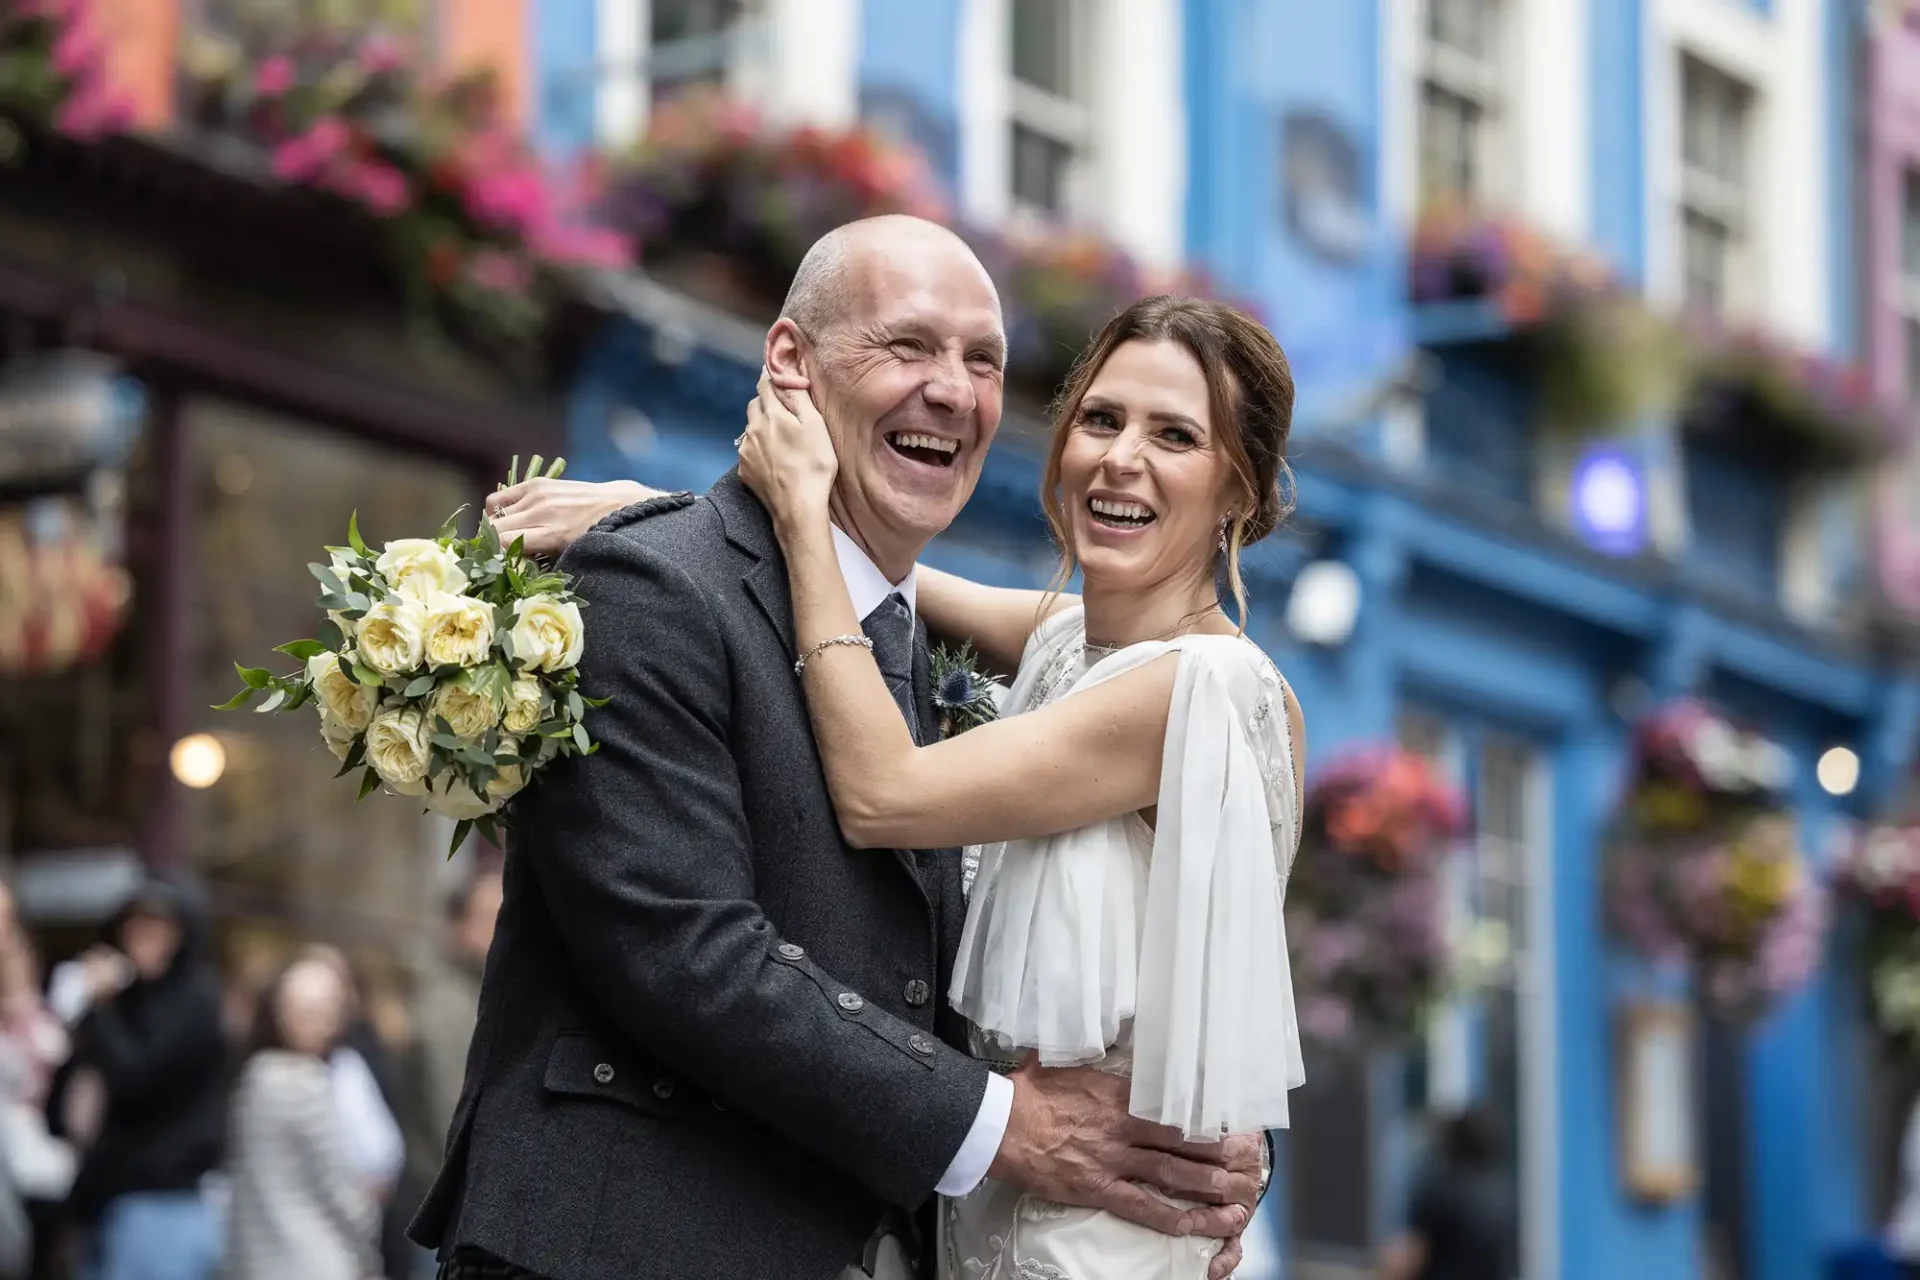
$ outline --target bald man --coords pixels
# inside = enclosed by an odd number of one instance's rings
[[[951,851],[853,851],[840,838],[794,669],[794,629],[784,568],[766,511],[732,473],[705,495],[655,495],[600,522],[563,559],[589,603],[582,686],[612,700],[595,716],[600,752],[557,764],[520,801],[478,1023],[444,1167],[413,1229],[416,1240],[442,1251],[444,1276],[609,1280],[933,1275],[934,1196],[968,1193],[989,1173],[1053,1201],[1105,1207],[1160,1229],[1236,1236],[1257,1191],[1256,1156],[1234,1172],[1165,1153],[1168,1138],[1125,1115],[1126,1084],[1090,1070],[994,1072],[966,1052],[966,1028],[944,999],[965,912],[959,858]],[[877,653],[899,654],[903,716],[934,726],[925,633],[915,614],[914,561],[970,497],[1001,416],[1005,338],[998,293],[977,258],[947,229],[894,216],[840,227],[810,249],[764,345],[765,366],[779,385],[809,388],[832,431],[840,463],[832,509],[842,567]],[[1138,1186],[1149,1177],[1168,1190],[1211,1184],[1218,1205],[1184,1214]],[[930,435],[955,446],[947,456],[899,442]]]

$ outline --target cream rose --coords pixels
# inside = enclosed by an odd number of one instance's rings
[[[337,760],[344,762],[348,755],[357,736],[357,732],[323,709],[320,716],[320,735],[327,747]]]
[[[385,708],[376,714],[366,731],[365,744],[366,759],[384,783],[394,791],[407,795],[424,795],[426,791],[425,776],[429,764],[431,728],[424,714],[416,708],[402,705]]]
[[[353,682],[342,668],[339,655],[326,651],[309,659],[307,673],[324,716],[331,717],[351,733],[358,733],[366,728],[377,708],[380,692],[377,688]]]
[[[423,802],[430,811],[456,821],[477,819],[494,812],[525,785],[524,770],[517,764],[499,770],[487,788],[485,797],[478,796],[465,782],[458,779],[449,771],[433,783]],[[502,751],[511,752],[513,748],[503,742]]]
[[[423,601],[436,592],[460,593],[468,586],[466,575],[461,569],[456,555],[432,539],[400,539],[386,544],[375,562],[375,568],[393,590]]]
[[[540,682],[533,677],[522,675],[514,680],[509,690],[501,725],[507,732],[522,736],[533,729],[541,722],[545,708],[545,696]]]
[[[491,697],[470,691],[450,682],[440,686],[432,700],[432,716],[445,719],[454,734],[467,739],[477,738],[500,721],[499,709]]]
[[[427,615],[421,604],[410,596],[393,595],[372,608],[360,622],[356,637],[356,648],[362,662],[384,676],[403,674],[420,666],[423,658]]]
[[[478,600],[445,592],[435,592],[425,600],[426,616],[424,650],[427,663],[432,666],[477,666],[488,659],[494,640],[494,620],[492,608]]]
[[[515,607],[516,621],[510,634],[514,655],[527,669],[550,672],[567,669],[578,662],[584,643],[583,625],[577,604],[542,594],[517,601]]]

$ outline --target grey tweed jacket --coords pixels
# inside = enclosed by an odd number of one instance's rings
[[[481,991],[479,1018],[444,1166],[411,1231],[429,1248],[473,1247],[554,1280],[641,1280],[674,1277],[828,1280],[859,1256],[890,1206],[912,1212],[926,1203],[976,1117],[988,1071],[964,1053],[965,1028],[944,1002],[965,909],[956,855],[852,850],[841,841],[792,665],[795,641],[784,565],[764,509],[732,474],[706,495],[658,498],[608,517],[562,559],[587,603],[582,688],[612,701],[589,719],[600,751],[556,763],[516,801],[503,904]],[[924,642],[917,670],[924,723],[933,723]]]

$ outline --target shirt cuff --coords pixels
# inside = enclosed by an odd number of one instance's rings
[[[941,1195],[952,1198],[969,1194],[983,1182],[1003,1140],[1010,1118],[1015,1088],[1009,1078],[995,1073],[988,1076],[986,1089],[977,1115],[964,1141],[935,1190]]]

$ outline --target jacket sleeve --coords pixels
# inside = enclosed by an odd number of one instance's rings
[[[753,726],[736,723],[726,652],[711,605],[688,576],[657,553],[615,533],[595,532],[576,543],[566,559],[588,603],[580,687],[609,701],[589,722],[600,748],[594,755],[562,762],[526,793],[516,824],[540,834],[528,858],[574,961],[615,1026],[686,1078],[847,1172],[882,1199],[910,1209],[928,1198],[970,1130],[986,1091],[986,1068],[868,1002],[838,1001],[848,989],[779,937],[755,900],[751,842],[729,737]]]

